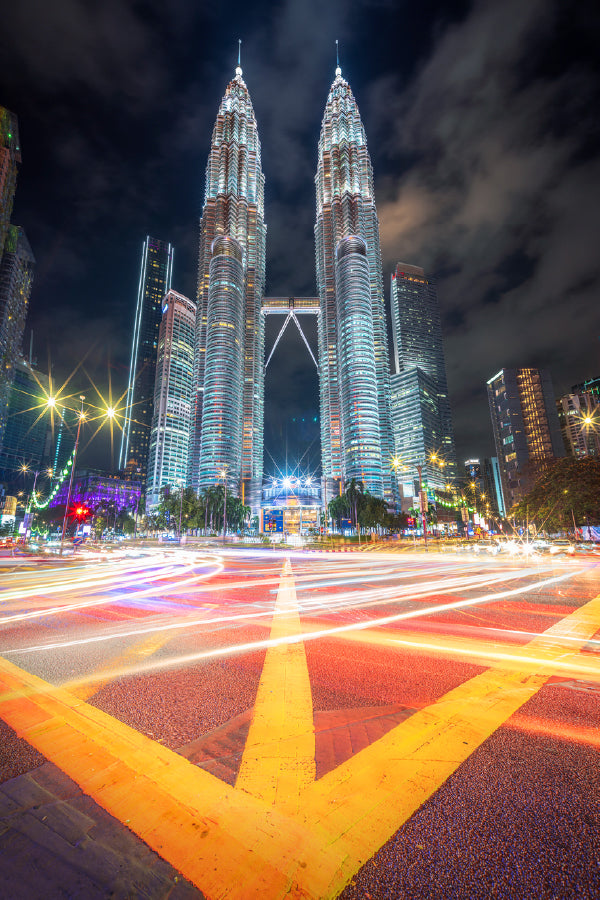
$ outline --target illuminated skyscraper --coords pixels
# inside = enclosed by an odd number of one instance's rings
[[[8,110],[0,106],[0,257],[2,254],[12,212],[17,176],[18,165],[21,161],[17,117]]]
[[[225,423],[231,414],[230,401],[212,367],[217,355],[208,356],[210,341],[207,332],[210,309],[215,309],[225,300],[221,293],[229,286],[215,283],[224,267],[229,270],[237,291],[238,277],[242,277],[242,327],[230,320],[232,342],[225,341],[234,370],[230,373],[242,389],[241,434],[234,439],[241,448],[239,474],[237,466],[228,484],[231,490],[244,495],[245,501],[255,508],[259,507],[262,485],[264,413],[264,325],[261,308],[265,277],[264,177],[261,166],[261,151],[256,121],[249,93],[238,61],[235,76],[227,87],[217,115],[206,170],[205,198],[200,224],[200,236],[196,336],[196,416],[194,440],[190,456],[190,482],[197,490],[212,478],[210,456],[219,438],[219,422]],[[222,252],[227,245],[213,242],[220,235],[235,239],[241,251],[241,259],[234,253]],[[222,319],[211,325],[224,338]],[[203,410],[210,408],[210,419],[206,418],[206,440]],[[218,248],[218,260],[213,267],[213,247]]]
[[[351,367],[359,371],[362,364],[374,365],[377,417],[370,416],[368,439],[365,431],[360,439],[362,447],[369,448],[365,460],[360,458],[361,450],[354,454],[351,470],[367,472],[373,465],[373,450],[379,446],[381,470],[373,473],[372,492],[381,494],[380,484],[387,499],[392,499],[390,469],[392,454],[392,440],[390,414],[390,377],[378,221],[375,203],[372,168],[364,129],[355,99],[338,66],[327,100],[320,133],[316,185],[316,219],[315,230],[317,279],[321,310],[319,321],[319,351],[322,469],[331,491],[331,479],[348,479],[348,446],[343,439],[343,393],[352,387],[344,382],[350,370],[349,346],[342,341],[340,315],[348,306],[341,294],[338,279],[340,258],[336,269],[336,249],[342,239],[357,236],[364,242],[366,254],[356,257],[362,276],[368,272],[368,287],[355,300],[365,315],[355,325],[360,328],[369,318],[372,323],[372,338],[363,333]],[[358,421],[364,414],[357,407],[355,412]]]
[[[415,467],[420,464],[427,473],[427,484],[431,487],[441,487],[456,476],[456,461],[442,338],[441,319],[435,286],[420,267],[398,263],[391,279],[391,310],[395,373],[392,377],[393,393],[396,398],[392,418],[397,456],[403,465],[397,471],[398,481],[406,485],[405,496],[411,496]],[[443,466],[443,470],[431,462],[432,453]]]
[[[135,317],[126,405],[126,413],[120,451],[119,468],[127,471],[127,477],[146,483],[151,426],[153,411],[158,339],[164,301],[165,296],[171,287],[173,259],[173,248],[170,244],[148,236],[143,244],[141,268]]]
[[[202,490],[219,481],[224,470],[232,486],[238,485],[241,479],[242,419],[243,384],[240,376],[243,371],[244,274],[242,247],[236,240],[228,236],[215,237],[209,271],[209,295],[208,302],[203,417],[199,474],[199,485]]]
[[[489,404],[500,472],[504,505],[507,512],[530,490],[537,476],[547,468],[555,458],[565,456],[565,451],[558,418],[551,378],[548,371],[534,368],[503,369],[487,382]]]
[[[360,237],[352,236],[343,238],[337,245],[335,273],[337,305],[339,380],[342,463],[345,478],[362,481],[365,488],[377,496],[383,496],[382,466],[376,369],[373,348],[374,344],[372,306],[364,300],[370,297],[369,267],[365,242]]]
[[[22,340],[29,300],[31,292],[35,262],[29,243],[22,228],[12,225],[8,227],[3,252],[0,257],[0,449],[2,445],[11,388],[16,364],[22,351]]]
[[[186,485],[190,430],[192,426],[194,341],[196,313],[196,303],[171,289],[164,299],[163,313],[159,333],[153,416],[150,439],[147,490],[147,506],[150,507],[159,503],[161,489],[168,485],[181,488]]]

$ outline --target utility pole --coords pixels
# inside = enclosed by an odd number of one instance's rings
[[[67,519],[71,495],[77,455],[78,444],[80,435],[81,425],[85,418],[83,410],[83,402],[85,399],[85,395],[80,395],[81,404],[75,443],[73,455],[73,459],[70,477],[63,523],[62,529],[59,556],[62,556],[64,539],[66,528]]]

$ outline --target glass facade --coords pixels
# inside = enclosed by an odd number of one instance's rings
[[[242,472],[242,421],[243,381],[244,271],[242,249],[239,243],[229,236],[215,238],[209,273],[209,297],[208,301],[203,421],[199,473],[199,488],[203,489],[222,480],[221,472],[226,471],[228,482],[234,486],[240,484]]]
[[[372,346],[362,348],[363,358],[374,360],[383,478],[383,492],[386,499],[392,501],[392,483],[389,471],[393,447],[390,414],[390,376],[378,221],[374,196],[372,168],[364,129],[356,102],[338,66],[327,100],[320,133],[316,184],[316,212],[315,239],[317,280],[320,300],[319,335],[319,354],[322,468],[330,488],[332,479],[347,479],[342,438],[342,390],[339,353],[340,329],[338,310],[335,251],[341,239],[354,235],[364,240],[368,265],[369,288],[363,303],[370,303],[373,333]]]
[[[456,459],[452,424],[448,393],[439,306],[435,286],[420,267],[398,263],[391,279],[391,312],[395,369],[397,373],[418,369],[431,379],[431,392],[439,421],[433,431],[426,423],[431,414],[429,408],[422,411],[423,426],[427,433],[423,442],[427,445],[429,454],[433,452],[444,461],[444,480],[451,481],[456,475]],[[394,416],[394,430],[397,454],[404,464],[402,430],[402,409],[396,409]],[[415,428],[417,411],[412,400],[411,413],[407,407],[406,414],[410,416]],[[430,440],[434,430],[437,442],[430,446]],[[421,463],[427,462],[423,457]]]
[[[41,415],[43,398],[51,392],[48,375],[33,368],[22,358],[14,365],[14,376],[9,397],[8,413],[0,456],[0,479],[10,482],[14,481],[19,467],[24,463],[28,464],[32,470],[40,468],[50,462],[51,446],[51,432],[47,415]]]
[[[489,405],[500,473],[504,506],[507,512],[531,489],[536,478],[554,459],[565,455],[551,379],[548,371],[532,368],[504,369],[487,382]]]
[[[164,299],[163,313],[159,331],[153,415],[150,440],[147,488],[147,507],[151,508],[159,503],[161,489],[167,485],[182,486],[186,485],[190,434],[193,408],[193,370],[196,303],[171,289]]]
[[[401,498],[412,499],[417,493],[418,477],[417,466],[422,466],[422,483],[432,489],[443,489],[450,476],[446,466],[442,469],[431,460],[431,455],[439,452],[442,435],[442,423],[439,415],[437,385],[434,379],[420,368],[414,367],[391,376],[391,410],[394,429],[396,453],[400,463],[395,472]]]
[[[147,479],[148,458],[153,410],[158,340],[164,299],[171,286],[173,259],[173,249],[170,244],[148,236],[143,245],[138,295],[136,308],[126,404],[126,411],[118,467],[126,472],[126,476],[145,484]]]
[[[336,265],[335,270],[338,332],[338,369],[339,373],[342,450],[342,465],[346,480],[354,478],[363,482],[365,488],[378,497],[383,495],[382,464],[376,370],[373,349],[374,339],[369,270],[365,241],[357,236],[349,236],[338,243],[336,250]]]
[[[242,391],[241,436],[235,441],[241,448],[238,481],[228,481],[230,490],[244,494],[246,502],[259,509],[262,485],[264,426],[264,322],[261,312],[261,301],[264,294],[266,226],[264,220],[264,177],[261,166],[261,151],[256,120],[249,93],[238,65],[234,79],[228,85],[217,114],[206,170],[205,195],[200,227],[195,366],[195,424],[190,456],[190,483],[199,490],[202,449],[204,445],[204,409],[208,369],[208,322],[210,298],[215,302],[216,293],[211,286],[212,247],[216,236],[228,236],[238,242],[242,252],[243,276],[243,303],[241,331],[235,336],[242,353],[242,365],[234,372]],[[204,485],[207,474],[205,469],[201,479]]]
[[[11,217],[16,186],[18,167],[21,161],[21,155],[19,143],[18,122],[17,117],[4,107],[0,106],[0,256],[2,255]]]
[[[28,241],[22,228],[15,226],[9,226],[4,245],[4,251],[0,258],[0,449],[3,443],[3,436],[6,425],[11,386],[14,378],[15,366],[21,355],[23,333],[32,286],[35,261]]]

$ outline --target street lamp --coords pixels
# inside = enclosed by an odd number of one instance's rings
[[[72,489],[80,432],[82,422],[86,419],[83,410],[83,402],[85,399],[85,395],[80,395],[81,406],[78,420],[78,424],[74,449],[72,465],[67,495],[65,511],[62,528],[60,547],[59,553],[62,557],[64,539]]]

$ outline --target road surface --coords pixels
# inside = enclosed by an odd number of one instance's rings
[[[0,569],[0,878],[2,898],[254,898],[597,898],[600,894],[600,570],[597,560],[540,558],[526,561],[435,553],[323,553],[214,548],[136,548],[48,561],[3,560]]]

